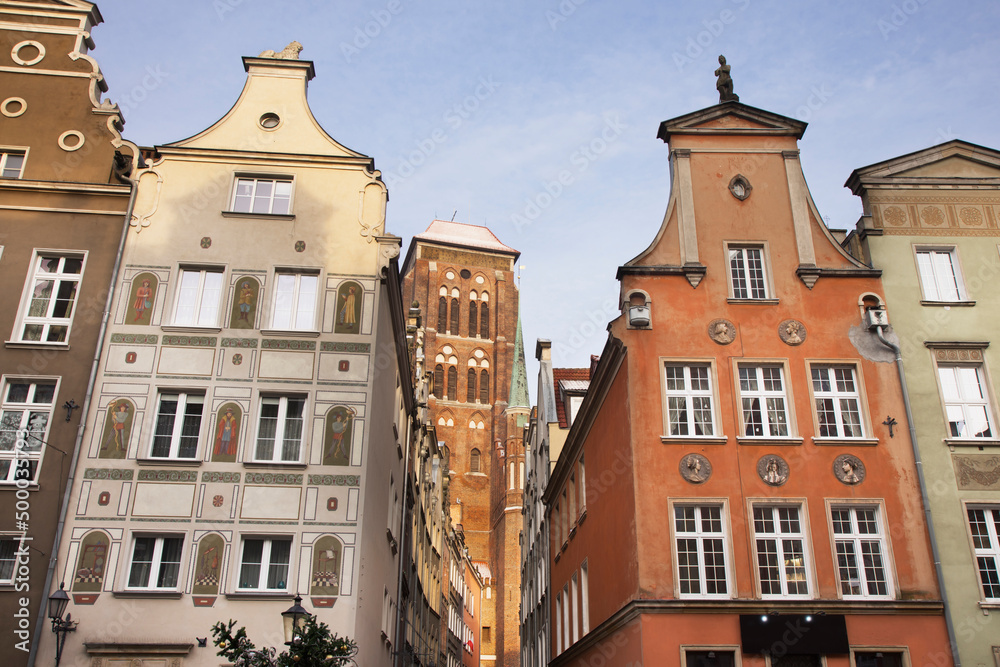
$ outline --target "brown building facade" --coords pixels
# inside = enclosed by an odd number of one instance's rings
[[[96,61],[88,53],[94,46],[89,32],[103,20],[96,6],[87,2],[5,2],[0,5],[0,234],[0,325],[5,345],[0,355],[0,508],[0,614],[11,631],[1,653],[15,665],[26,664],[39,633],[49,634],[44,601],[59,581],[52,576],[54,542],[68,476],[74,467],[83,427],[81,419],[91,398],[93,363],[104,332],[103,318],[129,218],[131,186],[128,177],[139,151],[121,138],[122,118],[118,108],[100,99],[107,87]]]

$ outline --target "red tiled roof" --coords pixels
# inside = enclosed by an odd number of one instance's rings
[[[477,248],[519,255],[518,251],[504,244],[486,227],[450,221],[433,220],[425,232],[415,235],[414,239],[439,242],[454,245]]]
[[[561,381],[589,381],[591,376],[591,368],[553,368],[553,378],[556,394],[556,408],[557,416],[560,428],[569,428],[570,424],[566,410],[565,402],[560,394],[559,386]]]

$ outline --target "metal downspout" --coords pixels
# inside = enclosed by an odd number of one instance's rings
[[[954,663],[954,667],[961,667],[961,663],[948,601],[936,536],[932,520],[922,462],[917,442],[916,428],[913,420],[911,407],[906,380],[903,368],[900,347],[886,339],[883,332],[883,326],[877,326],[876,331],[877,336],[881,343],[893,351],[900,382],[913,453],[917,472],[926,524],[928,528],[936,574],[939,582],[940,592],[951,650]]]
[[[107,328],[122,262],[124,248],[130,225],[137,192],[137,181],[129,177],[130,194],[117,253],[104,309],[85,398],[82,405],[81,414],[60,510],[48,567],[42,592],[44,596],[41,601],[33,639],[27,662],[28,667],[33,667],[45,625],[46,618],[47,594],[51,588],[70,500],[87,421],[87,417],[95,386]],[[133,158],[138,160],[138,154]]]

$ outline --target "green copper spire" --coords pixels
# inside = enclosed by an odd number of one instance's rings
[[[520,312],[519,307],[515,345],[515,356],[512,373],[508,403],[508,408],[517,407],[530,408],[530,400],[527,385],[527,375]]]

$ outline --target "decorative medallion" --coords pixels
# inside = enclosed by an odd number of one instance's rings
[[[98,500],[98,505],[103,506],[107,506],[110,502],[110,493],[106,491],[100,493]]]
[[[84,136],[81,132],[74,130],[67,130],[60,135],[57,141],[60,148],[67,152],[71,152],[81,149],[85,142]]]
[[[224,497],[221,495],[215,495],[212,502],[214,507],[221,507],[224,502]]]
[[[338,507],[338,499],[335,497],[328,498],[327,507],[328,511],[336,511]]]
[[[304,250],[306,249],[306,245],[304,241],[300,240],[296,242],[294,247],[295,251],[300,253],[305,251]]]
[[[943,224],[945,217],[943,212],[938,208],[933,206],[929,206],[920,211],[920,217],[924,223],[935,227]]]
[[[773,486],[781,486],[787,481],[789,474],[789,468],[786,462],[780,457],[776,455],[767,455],[758,460],[757,466],[757,471],[760,478],[767,484]]]
[[[211,247],[212,241],[211,237],[206,236],[201,239],[200,244],[202,248],[207,249]]]
[[[952,456],[959,488],[965,490],[1000,490],[1000,456],[990,455],[956,455]]]
[[[807,332],[804,324],[794,319],[789,319],[781,322],[778,328],[778,333],[781,340],[788,345],[795,346],[802,344],[806,338]]]
[[[237,366],[241,365],[243,361],[243,356],[239,353],[235,353],[232,358],[232,363]]]
[[[978,349],[937,349],[935,355],[939,361],[945,361],[949,362],[958,361],[968,361],[977,362],[983,360],[982,350]]]
[[[338,365],[339,371],[344,372],[349,371],[350,367],[350,362],[347,360],[340,360]]]
[[[471,272],[467,269],[462,269],[460,272],[460,276],[464,279],[469,279],[471,276]]]
[[[856,456],[849,454],[845,454],[837,457],[834,462],[833,467],[833,471],[838,480],[845,484],[850,485],[858,484],[864,480],[866,472],[865,467],[861,460]]]
[[[27,107],[26,101],[22,98],[18,97],[11,97],[4,100],[0,105],[0,113],[9,118],[15,118],[20,116],[26,111]]]
[[[713,319],[709,324],[708,329],[708,334],[713,341],[721,345],[727,345],[733,342],[736,336],[736,327],[729,319]]]
[[[738,174],[731,179],[728,188],[732,195],[740,201],[746,200],[751,195],[752,187],[747,179],[742,174]]]
[[[896,206],[891,206],[884,210],[883,215],[884,219],[890,224],[894,226],[902,226],[906,224],[907,220],[907,215],[904,209]]]
[[[712,472],[712,467],[708,459],[700,454],[692,453],[684,456],[680,461],[679,468],[681,476],[687,481],[694,484],[699,484],[708,480]]]
[[[45,57],[46,53],[44,45],[38,41],[30,40],[25,40],[15,45],[11,51],[11,59],[18,64],[25,66],[30,66],[38,63]]]
[[[963,207],[959,212],[960,219],[966,224],[972,226],[978,226],[982,225],[983,219],[982,213],[978,209],[970,207]]]
[[[126,353],[125,357],[125,361],[128,365],[136,362],[137,356],[137,352],[131,351]]]

